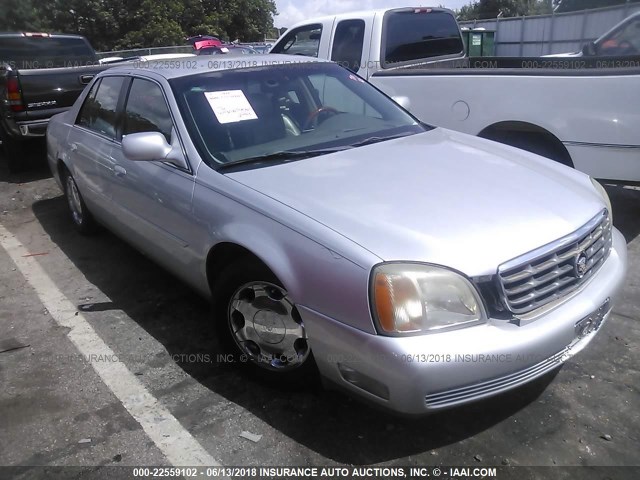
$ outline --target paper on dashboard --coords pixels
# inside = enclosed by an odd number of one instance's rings
[[[209,104],[220,124],[230,123],[257,119],[258,117],[244,94],[242,90],[230,90],[226,91],[204,92],[204,94]]]

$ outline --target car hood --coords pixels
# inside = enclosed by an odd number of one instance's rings
[[[499,264],[553,241],[578,229],[604,208],[604,203],[586,175],[524,151],[467,135],[438,128],[425,133],[281,165],[230,173],[229,177],[328,227],[327,238],[322,240],[330,248],[331,236],[338,232],[385,261],[417,261],[446,265],[472,276],[493,274]]]

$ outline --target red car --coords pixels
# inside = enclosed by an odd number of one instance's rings
[[[206,35],[196,35],[198,36],[187,37],[187,42],[191,44],[195,50],[199,50],[206,47],[220,47],[223,43],[218,37]]]

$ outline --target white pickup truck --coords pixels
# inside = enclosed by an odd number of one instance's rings
[[[425,122],[494,140],[535,152],[599,178],[627,182],[640,182],[640,110],[637,103],[640,86],[640,57],[556,58],[515,58],[493,57],[466,58],[459,28],[452,11],[440,8],[409,7],[342,14],[308,20],[292,26],[275,44],[270,53],[307,55],[334,60],[365,78]],[[327,107],[342,110],[359,107],[344,104],[337,98],[326,100]]]

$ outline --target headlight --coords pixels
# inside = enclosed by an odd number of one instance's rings
[[[446,329],[464,327],[485,322],[486,318],[479,295],[473,285],[463,276],[445,268],[429,265],[409,264],[383,264],[374,268],[371,280],[372,311],[380,334],[391,335],[413,335],[425,333],[433,333]]]
[[[608,211],[611,224],[613,224],[613,214],[612,205],[609,197],[604,187],[597,181],[593,178],[590,178],[595,188],[600,194],[605,202],[607,206]]]

